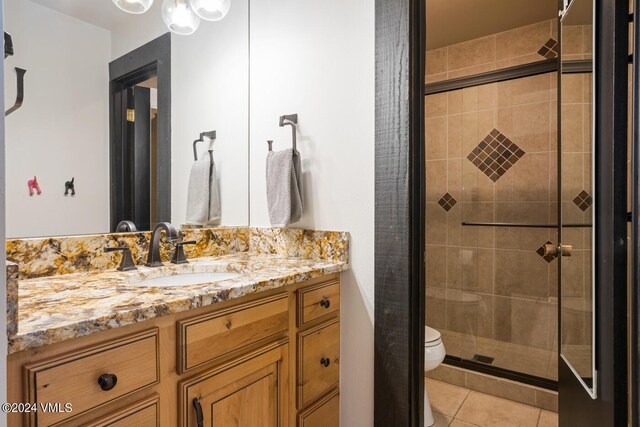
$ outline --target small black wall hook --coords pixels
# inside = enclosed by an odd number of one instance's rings
[[[65,184],[65,191],[64,195],[67,196],[71,191],[71,196],[75,196],[75,189],[74,182],[75,178],[73,176],[72,179],[70,181],[66,181]]]
[[[17,91],[15,104],[12,107],[5,111],[5,117],[7,116],[21,107],[24,99],[24,75],[26,72],[26,70],[21,68],[15,67],[17,78]]]

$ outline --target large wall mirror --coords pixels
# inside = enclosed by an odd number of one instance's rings
[[[248,157],[248,97],[249,65],[248,0],[234,0],[227,15],[219,21],[202,20],[194,34],[182,35],[170,31],[162,16],[162,1],[155,1],[144,14],[126,13],[110,0],[5,0],[5,31],[11,38],[12,52],[5,52],[5,103],[7,110],[23,97],[6,117],[6,233],[9,238],[88,234],[115,232],[121,221],[131,221],[138,230],[148,230],[161,221],[171,221],[175,226],[248,225]],[[208,201],[192,196],[203,192],[213,195]],[[185,32],[177,23],[173,30]]]
[[[594,326],[595,310],[594,297],[595,293],[593,248],[595,219],[594,210],[595,197],[593,181],[594,161],[592,154],[595,150],[593,118],[594,114],[593,35],[593,25],[594,7],[593,0],[572,0],[561,19],[561,33],[560,118],[561,138],[559,146],[560,154],[560,193],[562,254],[567,256],[560,257],[560,296],[560,354],[593,399],[597,397],[597,386],[595,355],[595,330]]]

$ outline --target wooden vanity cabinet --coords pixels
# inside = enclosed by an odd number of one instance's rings
[[[308,281],[143,322],[13,354],[8,357],[8,402],[73,403],[73,412],[8,414],[9,427],[30,426],[83,426],[188,427],[213,426],[256,427],[339,427],[340,302],[338,273]]]
[[[249,354],[230,363],[201,374],[180,384],[181,425],[190,427],[213,426],[248,426],[258,425],[266,427],[288,427],[289,362],[289,345],[285,342],[276,344]]]

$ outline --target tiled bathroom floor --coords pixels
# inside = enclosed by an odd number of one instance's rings
[[[558,427],[558,414],[519,403],[481,393],[464,388],[431,379],[426,379],[426,385],[434,414],[435,421],[435,427]]]

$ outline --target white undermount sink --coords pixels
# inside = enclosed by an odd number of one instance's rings
[[[224,280],[232,279],[241,275],[237,273],[227,272],[204,272],[202,273],[192,273],[173,275],[164,276],[152,278],[132,283],[131,285],[147,287],[158,287],[162,288],[169,287],[173,287],[188,286],[211,283]]]

